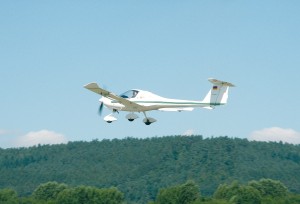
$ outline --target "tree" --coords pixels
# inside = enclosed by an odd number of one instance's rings
[[[240,204],[260,204],[261,202],[261,196],[258,190],[250,186],[247,186],[241,185],[237,182],[239,181],[235,181],[228,185],[226,184],[220,185],[214,194],[214,198],[219,199],[224,199],[233,203]]]
[[[259,191],[254,188],[250,186],[240,186],[238,191],[236,195],[232,197],[233,198],[229,201],[232,201],[237,204],[260,204],[261,202],[261,196],[259,192]]]
[[[0,192],[0,203],[11,204],[16,204],[18,203],[18,199],[16,191],[15,191],[11,189],[1,189]]]
[[[258,181],[253,181],[249,182],[249,186],[251,186],[256,189],[260,192],[261,196],[265,196],[276,197],[278,198],[287,196],[288,192],[288,190],[286,186],[282,183],[279,181],[274,180],[270,179],[262,179]]]
[[[199,188],[195,182],[193,181],[187,181],[186,183],[180,186],[179,191],[178,203],[183,204],[187,204],[192,202],[200,198]]]
[[[57,203],[64,204],[68,204],[70,203],[75,204],[79,203],[78,200],[78,198],[76,193],[73,188],[68,188],[66,189],[65,189],[61,192],[58,194],[57,199]]]
[[[214,198],[218,199],[222,199],[229,200],[234,196],[238,194],[240,186],[238,181],[233,181],[230,185],[226,184],[222,184],[218,187],[213,196]]]
[[[192,181],[188,181],[184,184],[180,185],[178,185],[160,190],[157,196],[157,201],[155,201],[159,204],[188,204],[193,202],[200,198],[200,195],[198,186]]]
[[[57,201],[57,203],[64,204],[83,204],[81,203],[88,204],[118,204],[123,202],[124,201],[124,197],[122,193],[116,188],[103,189],[99,189],[95,187],[85,186],[78,186],[80,187],[71,188],[63,190],[58,196]]]
[[[113,187],[109,188],[97,189],[100,196],[100,202],[98,203],[109,204],[118,204],[123,202],[124,201],[124,197],[123,193],[118,190],[117,188]]]
[[[51,200],[55,201],[57,198],[58,194],[62,191],[67,188],[67,185],[63,184],[60,184],[56,182],[49,182],[42,184],[37,187],[33,193],[33,198],[35,198],[37,200],[49,201]]]
[[[156,200],[157,204],[174,204],[178,203],[179,191],[179,187],[177,186],[172,186],[174,187],[165,188],[160,190],[157,196]]]

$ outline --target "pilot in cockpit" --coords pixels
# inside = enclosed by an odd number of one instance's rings
[[[133,93],[132,98],[135,98],[138,93],[138,91],[134,90],[133,89]]]
[[[138,93],[138,91],[136,90],[132,90],[128,91],[120,95],[122,98],[135,98]]]

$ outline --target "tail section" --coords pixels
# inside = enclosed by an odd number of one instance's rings
[[[207,79],[213,84],[213,86],[206,96],[203,101],[203,103],[207,103],[208,106],[212,108],[215,106],[219,105],[223,105],[227,103],[229,86],[230,87],[234,87],[234,85],[228,82],[226,82],[211,78]]]

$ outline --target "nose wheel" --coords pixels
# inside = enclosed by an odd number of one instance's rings
[[[112,123],[112,122],[117,120],[118,119],[114,117],[112,112],[111,114],[110,114],[105,117],[104,116],[104,121],[106,121],[108,123]]]

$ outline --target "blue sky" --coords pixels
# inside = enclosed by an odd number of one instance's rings
[[[232,137],[246,138],[258,140],[279,140],[300,144],[299,109],[300,92],[298,86],[300,71],[300,1],[240,1],[230,0],[228,1],[0,1],[0,91],[1,95],[0,118],[0,147],[4,148],[33,145],[37,143],[58,143],[70,141],[135,137],[143,138],[157,136],[191,134],[200,134],[206,137],[226,135]],[[210,88],[209,76],[234,83],[237,87],[230,90],[229,104],[214,110],[197,109],[192,112],[175,113],[155,111],[147,114],[157,119],[157,123],[147,126],[142,123],[142,114],[138,120],[130,124],[125,118],[126,113],[120,113],[115,123],[107,124],[97,113],[99,96],[83,88],[88,82],[97,82],[117,94],[133,88],[144,89],[169,98],[190,99],[202,100]],[[111,113],[106,109],[103,116]]]

